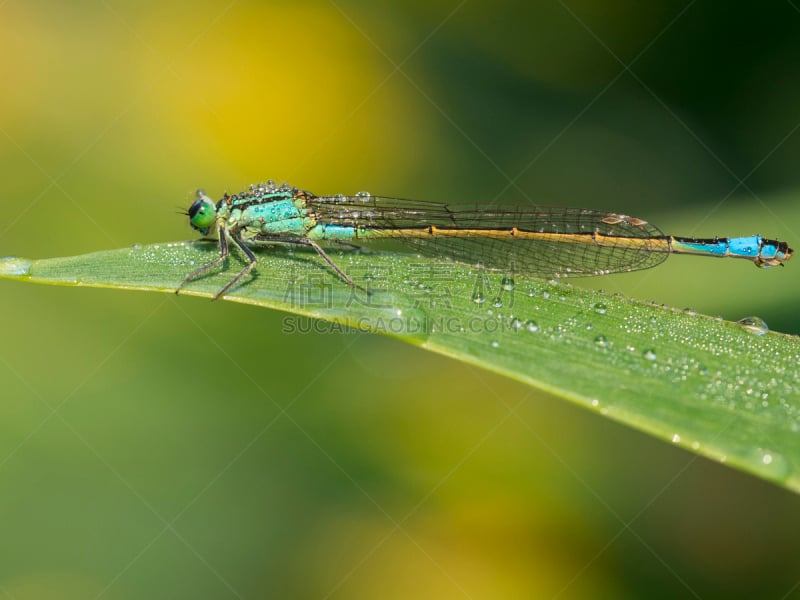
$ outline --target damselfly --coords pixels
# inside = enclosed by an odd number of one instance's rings
[[[669,236],[643,219],[598,210],[558,207],[456,205],[374,196],[364,192],[351,196],[316,196],[308,192],[270,181],[238,194],[224,196],[216,204],[200,189],[187,214],[191,226],[205,237],[219,240],[220,257],[188,275],[177,290],[226,261],[231,241],[247,256],[248,264],[214,296],[217,300],[252,271],[257,260],[250,246],[276,243],[309,246],[349,285],[359,287],[326,253],[321,244],[370,245],[387,240],[399,241],[418,253],[441,257],[493,271],[549,278],[592,276],[645,269],[658,265],[671,253],[750,259],[758,267],[782,266],[794,253],[787,243],[758,236],[703,239]]]

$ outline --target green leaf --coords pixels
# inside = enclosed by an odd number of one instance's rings
[[[233,290],[224,299],[267,307],[390,335],[431,350],[514,378],[707,457],[734,466],[795,491],[800,491],[800,345],[797,338],[707,317],[557,283],[523,278],[509,279],[450,262],[410,256],[346,250],[332,256],[370,295],[345,285],[313,252],[291,251],[277,247],[260,252],[256,273]],[[217,257],[216,244],[180,242],[108,251],[73,257],[36,260],[9,258],[0,260],[0,277],[40,283],[172,292],[187,274]],[[234,256],[227,267],[186,285],[181,294],[213,297],[244,264]]]

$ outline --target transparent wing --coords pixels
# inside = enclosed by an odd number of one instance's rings
[[[310,197],[307,205],[319,222],[381,233],[377,239],[367,236],[354,240],[356,244],[377,247],[383,239],[397,241],[422,254],[451,258],[456,261],[497,271],[525,274],[537,277],[577,277],[638,270],[653,267],[667,258],[668,254],[650,250],[647,243],[637,243],[630,240],[651,240],[664,236],[658,228],[638,219],[596,210],[556,207],[454,205],[374,196],[358,196]],[[520,232],[556,234],[545,239],[525,239],[525,235],[490,235],[494,231],[507,232],[514,228]],[[431,226],[449,231],[447,236],[429,234]],[[594,241],[602,235],[602,244]]]

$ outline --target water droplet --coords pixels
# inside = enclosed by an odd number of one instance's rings
[[[680,435],[676,433],[676,434],[673,435],[672,440],[673,443],[678,443],[682,440],[681,439]]]
[[[643,357],[647,360],[653,361],[656,360],[657,356],[655,352],[651,349],[646,349],[643,353]]]
[[[498,341],[492,341],[491,343],[491,347],[494,348],[499,348],[500,345]]]
[[[515,283],[513,278],[509,276],[504,276],[501,280],[501,288],[506,291],[514,291]]]
[[[769,473],[780,479],[787,477],[791,472],[791,466],[788,460],[782,454],[766,448],[758,448],[751,454],[760,464],[767,468]]]
[[[750,333],[760,336],[766,334],[769,330],[767,325],[764,320],[756,316],[751,316],[740,319],[736,322],[738,325]]]
[[[0,275],[18,276],[27,275],[30,273],[30,268],[32,265],[32,261],[22,258],[7,257],[0,259]]]
[[[499,308],[503,306],[502,300],[501,297],[496,297],[491,305],[495,307],[495,308]]]
[[[603,335],[599,335],[594,339],[594,343],[599,346],[605,348],[609,347],[611,344],[609,340],[604,336]]]
[[[484,297],[480,291],[475,291],[472,296],[472,301],[478,304],[482,304],[482,303],[486,302],[486,298]]]
[[[535,332],[539,331],[539,326],[537,322],[533,320],[527,320],[525,323],[525,327],[527,331],[531,332]]]
[[[545,299],[549,299],[550,297],[550,293],[546,291],[545,290],[542,294],[542,298]]]
[[[360,191],[356,193],[356,196],[364,201],[370,199],[371,195],[369,192],[365,191]]]
[[[515,318],[511,320],[511,325],[514,330],[518,330],[522,328],[523,324],[519,319]]]
[[[593,309],[599,314],[606,314],[608,309],[606,305],[602,303],[597,303],[593,305]]]
[[[691,316],[695,316],[699,313],[696,309],[689,307],[685,307],[683,310],[684,313]]]

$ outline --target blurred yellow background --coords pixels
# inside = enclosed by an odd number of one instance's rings
[[[525,386],[388,339],[362,333],[281,334],[284,315],[245,306],[147,294],[0,283],[0,397],[0,597],[16,600],[59,598],[453,598],[791,597],[800,593],[798,497],[639,434]],[[271,177],[322,194],[359,191],[440,201],[535,203],[602,208],[643,217],[676,235],[766,235],[800,244],[798,189],[800,14],[790,2],[749,8],[708,2],[497,2],[159,2],[107,0],[77,3],[0,0],[0,156],[3,178],[0,254],[39,258],[194,237],[181,215],[198,186],[214,197]],[[799,334],[797,264],[762,272],[742,262],[674,257],[657,270],[579,283],[733,319],[756,314],[778,331]]]

